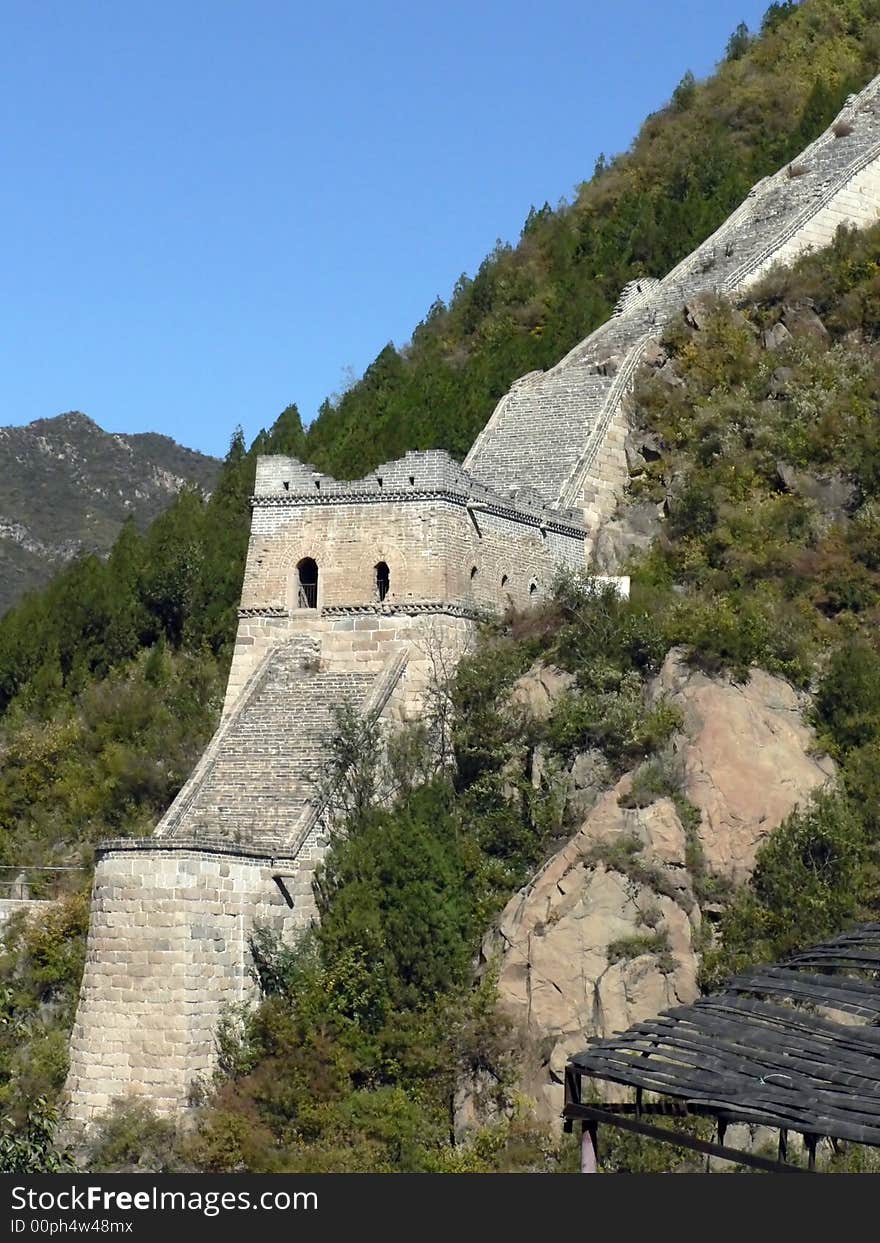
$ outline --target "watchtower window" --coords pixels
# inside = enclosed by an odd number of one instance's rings
[[[375,565],[375,576],[376,592],[378,601],[384,601],[390,589],[390,571],[388,565],[383,560]]]
[[[503,574],[501,581],[501,587],[505,588],[509,580],[508,579],[508,574]]]
[[[318,590],[318,566],[314,559],[308,557],[301,559],[297,566],[297,608],[317,608]]]
[[[538,584],[533,580],[530,584],[529,591],[530,596],[533,597],[537,594],[538,590]]]
[[[470,573],[470,577],[471,581],[475,580],[478,572],[477,566],[472,566]]]

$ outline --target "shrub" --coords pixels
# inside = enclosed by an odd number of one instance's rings
[[[875,647],[865,639],[855,638],[838,646],[833,653],[827,670],[815,698],[812,713],[814,722],[824,741],[838,758],[847,750],[863,747],[880,738],[880,658]]]
[[[57,1124],[57,1111],[45,1098],[39,1098],[32,1102],[23,1125],[16,1126],[10,1117],[5,1118],[0,1129],[0,1173],[7,1174],[60,1173],[74,1168],[72,1159],[67,1153],[56,1146],[55,1135]]]
[[[169,1173],[181,1168],[176,1152],[176,1127],[171,1121],[158,1117],[148,1102],[121,1098],[114,1101],[109,1111],[97,1120],[88,1150],[87,1165],[89,1170],[105,1173],[136,1172]]]
[[[723,912],[719,926],[721,946],[705,954],[702,980],[707,987],[717,986],[729,972],[741,970],[755,962],[772,961],[826,938],[862,917],[879,892],[876,847],[870,842],[862,819],[846,797],[835,791],[819,790],[805,809],[795,811],[775,830],[759,850],[753,877]]]
[[[675,801],[682,798],[684,775],[680,759],[671,749],[667,748],[638,767],[632,775],[631,787],[629,793],[620,795],[617,800],[622,807],[645,807],[662,798],[667,798]]]
[[[84,960],[89,907],[87,890],[71,895],[41,910],[39,918],[19,914],[6,925],[0,955],[0,1099],[9,1122],[28,1131],[30,1117],[49,1117],[65,1078],[68,1064],[67,1042],[74,1014]]]
[[[560,697],[548,726],[548,737],[553,747],[565,756],[594,747],[601,749],[616,772],[623,772],[630,764],[663,747],[682,724],[681,711],[666,699],[661,699],[650,707],[645,704],[643,685],[638,675],[630,674],[621,678],[609,677],[609,689],[601,691],[587,691]]]
[[[660,970],[667,973],[675,970],[675,962],[670,952],[668,935],[665,930],[656,930],[651,932],[618,939],[609,944],[607,950],[607,959],[610,964],[634,959],[643,955],[657,956]]]

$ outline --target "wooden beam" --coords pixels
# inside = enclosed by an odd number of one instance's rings
[[[682,1117],[691,1116],[691,1112],[684,1103],[673,1100],[645,1104],[638,1101],[634,1103],[609,1103],[603,1102],[601,1107],[611,1113],[622,1115],[628,1115],[632,1114],[636,1116],[651,1115]]]
[[[662,1128],[594,1106],[574,1103],[565,1105],[564,1114],[565,1120],[575,1120],[601,1122],[679,1147],[685,1148],[705,1155],[718,1157],[739,1164],[774,1173],[808,1173],[799,1167],[785,1164],[747,1152],[702,1140]]]

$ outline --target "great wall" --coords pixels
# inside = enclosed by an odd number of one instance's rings
[[[288,457],[259,459],[237,638],[220,726],[191,777],[150,838],[104,842],[98,850],[85,969],[71,1046],[66,1095],[69,1121],[86,1125],[119,1097],[139,1095],[163,1112],[179,1109],[214,1065],[216,1028],[225,1006],[251,996],[249,939],[258,922],[290,935],[313,919],[312,877],[328,846],[325,745],[334,706],[347,701],[388,728],[420,716],[439,650],[448,666],[466,649],[481,614],[542,599],[559,567],[588,568],[596,537],[626,483],[627,395],[646,349],[685,304],[709,290],[735,299],[773,265],[830,242],[840,224],[864,227],[880,218],[880,83],[880,77],[849,101],[833,125],[793,163],[756,185],[727,222],[662,280],[636,281],[623,292],[616,314],[547,372],[524,376],[505,395],[461,466],[441,450],[409,454],[360,480],[340,482]]]

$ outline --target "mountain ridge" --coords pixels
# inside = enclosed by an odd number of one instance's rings
[[[189,484],[209,492],[215,485],[221,463],[158,433],[110,433],[81,411],[68,411],[53,417],[36,419],[27,424],[0,427],[0,615],[27,591],[44,586],[63,565],[83,553],[107,554],[128,517],[144,528]]]

